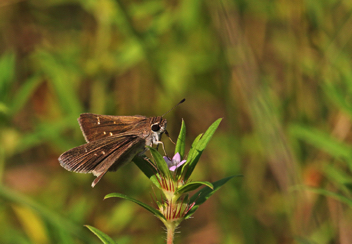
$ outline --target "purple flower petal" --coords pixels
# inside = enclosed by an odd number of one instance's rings
[[[186,162],[186,160],[182,160],[180,163],[181,157],[179,153],[176,153],[172,159],[172,160],[169,158],[165,156],[163,156],[164,159],[167,164],[170,171],[175,171],[175,170]]]
[[[164,156],[163,157],[168,166],[169,167],[173,165],[173,163],[168,157]]]
[[[185,160],[182,161],[176,166],[179,167],[185,163],[187,161]]]
[[[170,171],[175,171],[177,168],[175,165],[170,167],[169,168]]]
[[[172,160],[175,164],[176,163],[180,162],[181,158],[179,153],[177,152],[174,156]]]

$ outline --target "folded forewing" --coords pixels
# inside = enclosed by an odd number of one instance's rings
[[[143,150],[145,146],[145,140],[136,136],[131,135],[125,136],[120,136],[116,135],[108,138],[103,138],[77,147],[63,153],[59,158],[60,164],[67,170],[80,173],[93,173],[97,176],[104,172],[108,171],[111,166],[113,168],[109,170],[115,170],[123,164],[127,163],[126,160],[134,157],[139,152]],[[114,165],[115,161],[117,165]]]
[[[79,118],[78,121],[86,141],[89,142],[112,136],[118,134],[134,130],[136,126],[145,121],[146,121],[147,117],[138,115],[134,116],[120,116],[102,115],[87,113],[82,113]]]

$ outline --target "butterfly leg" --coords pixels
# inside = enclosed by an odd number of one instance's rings
[[[160,144],[162,145],[163,150],[165,154],[166,157],[167,155],[167,154],[165,150],[164,143],[161,141],[157,141],[153,143],[158,145],[157,146]]]
[[[150,164],[156,171],[157,173],[157,168],[154,163],[152,163],[150,159],[144,155],[144,157],[141,157]]]

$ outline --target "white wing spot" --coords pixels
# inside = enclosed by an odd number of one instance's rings
[[[102,154],[105,155],[106,154],[105,151],[102,151]]]
[[[104,130],[103,134],[106,135],[106,132]]]
[[[113,134],[111,131],[110,133],[109,133],[111,137]]]
[[[86,153],[88,151],[86,147],[85,150]]]
[[[94,153],[95,156],[97,156],[97,153]]]
[[[100,119],[101,118],[97,117],[97,124],[100,125]]]

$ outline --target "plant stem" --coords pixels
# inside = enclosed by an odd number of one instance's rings
[[[169,223],[171,224],[166,225],[167,229],[167,244],[173,244],[174,235],[175,227],[176,227],[174,223]]]

